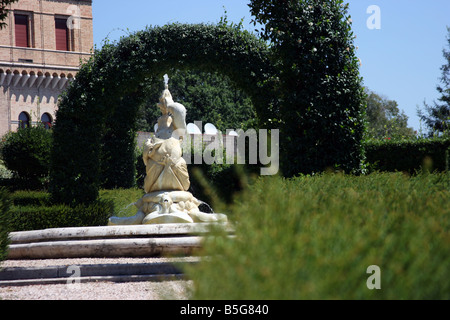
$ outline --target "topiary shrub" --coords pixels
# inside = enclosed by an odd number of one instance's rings
[[[129,188],[136,186],[135,176],[136,176],[135,156],[136,142],[136,122],[138,110],[138,96],[131,96],[131,95],[121,100],[120,105],[111,116],[106,119],[105,132],[102,138],[101,144],[100,167],[100,179],[101,187],[106,189]]]
[[[117,141],[131,146],[135,137],[135,121],[120,121],[121,112],[127,112],[134,116],[145,97],[139,94],[141,87],[152,77],[160,78],[172,68],[184,69],[193,68],[207,72],[216,71],[224,74],[251,98],[260,119],[268,118],[274,97],[269,81],[274,70],[269,58],[269,49],[266,43],[247,31],[227,25],[199,25],[173,24],[165,26],[149,28],[123,38],[117,43],[106,43],[86,64],[82,65],[76,79],[61,97],[54,130],[54,146],[53,150],[50,189],[53,201],[59,203],[89,203],[97,200],[102,172],[111,177],[108,172],[109,168],[119,169],[123,163],[131,166],[133,154],[128,147],[111,152],[102,149],[102,142],[106,147],[104,137],[110,134],[117,134]],[[100,163],[102,157],[108,160],[108,169]],[[134,172],[128,169],[129,177],[134,178]],[[133,103],[128,103],[127,99],[134,99]],[[127,108],[121,111],[122,106]]]
[[[42,126],[22,128],[15,132],[11,132],[5,135],[2,141],[0,149],[0,155],[7,169],[13,172],[14,178],[18,179],[25,188],[36,188],[42,186],[42,181],[48,178],[50,167],[50,158],[52,146],[52,132],[46,129]]]
[[[364,159],[362,141],[364,126],[364,93],[359,75],[359,62],[356,56],[348,8],[341,0],[322,1],[316,0],[285,0],[281,6],[276,0],[251,0],[250,5],[255,21],[265,25],[260,38],[238,27],[221,23],[217,25],[198,25],[177,24],[148,28],[125,37],[116,43],[107,43],[81,68],[75,79],[61,98],[55,126],[50,189],[54,201],[60,203],[89,203],[98,199],[98,190],[102,183],[101,174],[111,178],[108,169],[119,170],[124,163],[129,168],[127,181],[134,179],[133,162],[131,148],[136,126],[133,121],[120,121],[122,112],[129,112],[135,119],[136,109],[144,100],[141,88],[153,77],[160,79],[169,70],[194,68],[201,71],[221,73],[250,97],[256,112],[256,122],[260,128],[281,129],[281,167],[285,176],[322,171],[330,167],[337,167],[346,171],[358,171]],[[101,165],[102,156],[108,163],[106,167]],[[115,143],[107,134],[117,135]],[[126,145],[116,152],[119,143]],[[105,143],[104,136],[113,143]],[[111,185],[116,183],[110,179]]]
[[[280,73],[276,88],[279,99],[279,112],[273,114],[272,123],[278,123],[281,131],[280,140],[281,147],[280,154],[282,172],[286,176],[292,176],[301,173],[320,172],[329,168],[338,168],[349,172],[360,169],[363,158],[362,140],[364,128],[365,96],[359,71],[359,61],[356,57],[348,5],[341,0],[283,0],[252,0],[249,5],[257,23],[265,25],[260,32],[260,36],[271,43],[274,63]]]
[[[9,242],[9,233],[11,230],[10,219],[11,221],[10,208],[10,202],[7,190],[1,187],[0,192],[0,261],[6,259]]]
[[[50,195],[46,192],[40,191],[18,190],[20,191],[15,191],[10,194],[10,198],[13,206],[50,206],[51,204],[50,199]]]

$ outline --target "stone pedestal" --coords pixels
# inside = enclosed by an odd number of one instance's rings
[[[180,223],[211,222],[227,222],[227,215],[219,214],[212,214],[204,213],[199,210],[199,206],[202,202],[195,198],[190,192],[182,191],[158,191],[145,195],[134,204],[138,209],[138,213],[132,217],[111,217],[109,221],[109,225],[128,225],[151,224]]]

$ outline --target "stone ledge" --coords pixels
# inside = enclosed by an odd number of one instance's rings
[[[200,249],[202,237],[188,236],[190,237],[168,238],[142,238],[120,239],[90,240],[67,241],[42,242],[23,244],[13,244],[9,247],[7,259],[11,260],[26,259],[48,259],[71,258],[79,258],[86,257],[95,258],[118,257],[153,257],[171,254],[177,254],[190,255],[194,253],[195,249]]]
[[[214,225],[224,229],[229,233],[233,232],[229,224],[218,224],[196,223],[194,224],[172,224],[150,225],[124,226],[92,227],[52,229],[22,232],[14,232],[10,234],[11,242],[8,252],[7,260],[42,259],[88,258],[148,257],[154,257],[166,255],[180,255],[185,256],[192,255],[202,247],[203,237],[209,234]]]
[[[194,224],[171,224],[149,225],[119,226],[95,227],[71,228],[62,228],[20,232],[14,232],[10,233],[11,244],[18,244],[55,241],[80,240],[110,239],[127,238],[161,237],[178,236],[199,235],[209,233],[212,225],[207,223],[198,223]],[[213,224],[225,227],[228,232],[232,232],[231,227],[226,224]]]
[[[103,276],[87,277],[73,278],[69,279],[78,283],[99,282],[112,282],[116,283],[135,282],[159,282],[166,281],[183,280],[187,280],[183,274],[165,274],[163,275],[132,275],[110,276]],[[0,281],[0,287],[15,287],[22,286],[45,285],[67,284],[67,279],[57,278],[47,278],[43,279],[37,279],[15,280],[10,280]]]
[[[163,281],[171,279],[184,279],[183,268],[188,265],[193,265],[199,262],[199,259],[191,259],[182,261],[175,259],[169,262],[112,264],[79,265],[79,277],[74,277],[72,272],[68,268],[71,266],[55,266],[31,268],[20,268],[15,267],[5,268],[0,271],[0,286],[20,286],[44,284],[64,284],[70,281],[75,281],[81,283],[96,281],[119,282],[158,281]]]

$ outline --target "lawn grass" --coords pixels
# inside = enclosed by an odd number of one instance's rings
[[[425,299],[450,299],[450,280],[447,273],[450,268],[450,174],[421,174],[412,178],[399,173],[392,174],[386,173],[358,177],[336,174],[327,174],[288,180],[277,177],[262,177],[241,195],[229,212],[229,216],[235,223],[236,237],[231,239],[220,235],[205,242],[204,254],[210,258],[187,270],[188,276],[194,280],[194,298],[199,299]],[[380,266],[381,289],[369,290],[366,283],[371,274],[366,272],[370,265]]]
[[[112,201],[114,205],[114,215],[121,217],[132,216],[137,213],[137,209],[133,204],[140,199],[144,195],[144,191],[140,189],[134,188],[130,189],[124,189],[104,190],[100,190],[100,196],[99,194],[101,200]]]

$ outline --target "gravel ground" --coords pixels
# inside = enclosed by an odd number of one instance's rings
[[[73,285],[62,284],[54,285],[43,285],[8,287],[0,287],[0,299],[7,300],[161,300],[165,299],[176,300],[184,300],[189,298],[189,291],[192,286],[192,281],[179,281],[149,282],[137,282],[123,283],[101,282],[84,283]],[[32,260],[14,261],[10,260],[4,261],[1,265],[2,268],[11,267],[30,267],[63,266],[94,264],[116,264],[139,263],[151,263],[173,261],[178,259],[156,258],[141,258],[143,259],[126,258],[122,259],[69,259],[47,260]],[[194,258],[181,258],[180,260],[196,259]]]
[[[41,285],[18,287],[0,287],[0,299],[7,300],[166,300],[184,300],[188,299],[188,288],[192,285],[191,281],[168,281],[166,282],[143,282],[121,283],[98,282],[94,283],[83,283],[78,285],[78,287],[72,287],[64,284],[56,285]]]

